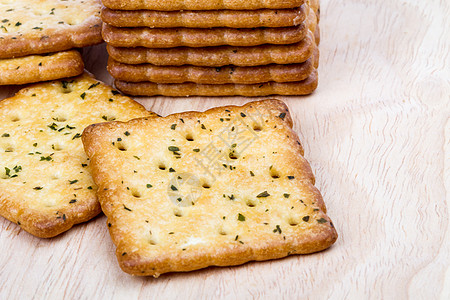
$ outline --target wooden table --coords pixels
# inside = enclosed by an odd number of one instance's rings
[[[162,275],[159,279],[131,277],[119,269],[103,215],[56,238],[44,240],[33,237],[5,219],[0,218],[0,299],[123,299],[173,298],[184,299],[222,298],[315,299],[450,299],[450,227],[449,218],[450,160],[449,89],[450,67],[450,6],[447,0],[411,0],[367,1],[361,0],[322,0],[321,30],[322,34],[319,89],[312,95],[305,97],[275,97],[287,101],[294,117],[296,130],[303,141],[306,157],[310,162],[317,178],[317,185],[322,192],[330,215],[339,233],[338,243],[325,252],[227,268],[210,268],[191,273]],[[188,110],[204,110],[217,105],[240,104],[252,100],[247,98],[176,98],[155,97],[137,99],[148,108],[163,115]],[[107,83],[112,81],[106,71],[106,53],[103,45],[86,49],[84,53],[88,70]],[[0,99],[12,95],[18,89],[2,87],[0,91]]]

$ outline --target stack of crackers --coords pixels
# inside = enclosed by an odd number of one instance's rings
[[[312,93],[317,86],[317,78],[319,31],[317,24],[319,19],[319,0],[289,0],[285,1],[265,0],[246,1],[238,0],[218,0],[200,1],[194,0],[174,1],[102,0],[105,7],[102,12],[103,27],[102,34],[104,39],[108,44],[109,55],[108,70],[115,79],[116,87],[126,94],[148,96],[154,95],[177,96],[229,96],[233,95],[260,96],[275,94],[286,95],[302,95]]]
[[[48,0],[44,1],[36,0],[0,0],[0,85],[24,84],[28,83],[58,79],[79,75],[83,72],[84,66],[80,52],[72,49],[102,43],[100,11],[101,5],[100,0]]]

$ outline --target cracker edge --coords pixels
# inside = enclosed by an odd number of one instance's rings
[[[198,6],[198,1],[184,0],[183,4],[173,5],[168,8],[166,4],[160,4],[160,2],[155,0],[131,0],[127,1],[113,0],[101,0],[104,6],[112,9],[123,10],[143,10],[147,9],[175,11],[180,10],[219,10],[223,9],[238,10],[251,10],[267,8],[275,9],[288,8],[292,8],[300,5],[306,2],[306,0],[299,0],[283,1],[283,4],[276,0],[271,1],[270,5],[261,4],[268,1],[261,0],[255,5],[242,5],[242,1],[238,1],[222,0],[222,5],[213,3],[206,6],[201,4]],[[229,2],[228,5],[223,2]],[[277,3],[274,6],[273,2]]]
[[[20,65],[22,70],[26,69],[27,73],[26,76],[17,77],[13,70],[3,70],[0,76],[0,86],[5,85],[19,85],[60,79],[77,76],[83,73],[84,67],[84,63],[80,52],[73,50],[66,51],[54,53],[52,55],[65,54],[65,56],[56,60],[51,64],[47,64],[41,67],[34,64],[29,63],[25,65]],[[29,55],[38,57],[40,55]],[[14,60],[15,58],[9,59]],[[43,57],[44,61],[45,57]]]
[[[279,11],[290,10],[295,11],[295,16],[287,18],[283,16],[276,21],[272,21],[271,25],[264,24],[264,18],[269,19],[265,22],[269,24],[271,20],[266,16],[260,17],[259,23],[246,20],[241,20],[235,23],[224,21],[219,19],[233,18],[240,17],[237,15],[231,16],[224,14],[220,14],[221,11],[166,11],[144,10],[113,10],[106,7],[102,7],[101,15],[102,21],[114,27],[140,27],[163,28],[173,28],[177,27],[198,28],[225,27],[229,27],[233,28],[236,26],[240,28],[271,27],[287,27],[299,25],[307,18],[307,8],[303,3],[299,8],[279,9],[261,9],[253,11],[262,14],[267,13],[268,10],[275,11]],[[197,25],[189,23],[180,22],[179,18],[188,17],[192,13],[197,20],[192,21],[201,21],[204,13],[213,13],[217,15],[213,26],[206,26],[201,24]],[[159,17],[165,17],[164,14],[173,14],[170,27],[156,21],[148,21],[149,19]],[[227,10],[232,14],[235,12],[240,13],[251,12],[247,10],[235,10],[237,11]],[[168,21],[163,22],[168,24]]]

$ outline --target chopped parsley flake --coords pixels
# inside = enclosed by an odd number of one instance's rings
[[[326,219],[322,218],[318,219],[317,218],[317,222],[320,224],[326,223],[328,221]]]
[[[56,131],[57,129],[57,124],[56,123],[52,123],[52,124],[46,126],[49,127],[51,129]]]
[[[282,232],[282,231],[280,227],[280,225],[276,225],[276,227],[273,231],[274,233],[278,232],[280,235]]]
[[[261,193],[256,196],[258,198],[262,198],[270,196],[270,194],[266,191],[265,191]]]
[[[72,139],[73,140],[77,138],[80,138],[82,136],[80,135],[82,134],[78,133],[74,135]]]
[[[238,220],[241,221],[245,221],[246,220],[245,216],[240,213],[238,215]]]
[[[88,87],[88,91],[89,90],[99,85],[100,83],[101,82],[96,82],[98,83],[92,84],[92,85]]]

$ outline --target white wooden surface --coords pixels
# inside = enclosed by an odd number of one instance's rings
[[[449,235],[450,141],[450,56],[450,3],[446,0],[392,0],[386,1],[364,0],[322,0],[321,28],[322,32],[320,78],[319,88],[313,95],[305,97],[276,97],[287,101],[295,120],[295,128],[304,143],[306,156],[316,174],[317,182],[339,234],[338,242],[329,250],[321,253],[227,268],[210,268],[195,272],[165,275],[157,279],[132,277],[119,270],[103,215],[56,238],[45,240],[32,237],[10,222],[0,217],[0,299],[166,299],[259,298],[274,299],[450,299],[450,240]],[[193,109],[203,110],[217,105],[240,104],[250,100],[242,98],[188,98],[180,99],[157,97],[139,100],[148,108],[163,115]],[[100,79],[112,82],[105,69],[106,57],[104,45],[86,49],[84,54],[88,69]],[[2,87],[0,91],[0,99],[13,94],[17,88]]]

